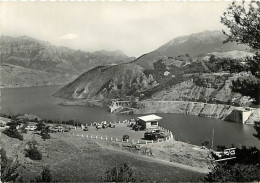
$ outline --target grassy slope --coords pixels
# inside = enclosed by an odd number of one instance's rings
[[[4,87],[22,87],[35,86],[56,85],[63,85],[71,81],[73,81],[76,77],[75,75],[65,74],[54,73],[50,73],[43,71],[36,70],[22,67],[9,64],[2,64],[1,69],[1,85]]]
[[[6,150],[8,158],[13,158],[17,153],[19,161],[22,166],[20,166],[19,171],[23,176],[25,181],[30,180],[41,173],[42,169],[42,166],[48,165],[50,168],[53,176],[58,182],[101,181],[100,176],[108,169],[120,165],[125,162],[135,167],[138,173],[137,177],[146,180],[154,180],[161,181],[166,179],[170,182],[189,181],[197,181],[204,175],[198,173],[152,162],[145,161],[139,158],[135,158],[134,155],[125,154],[120,152],[109,150],[89,140],[76,137],[69,137],[67,138],[65,134],[61,134],[63,138],[57,134],[52,134],[52,138],[50,140],[44,141],[37,135],[33,136],[29,134],[23,136],[26,138],[23,142],[16,139],[12,139],[2,134],[1,141],[1,146]],[[38,148],[43,154],[43,160],[39,161],[33,161],[27,158],[24,158],[24,149],[26,141],[34,139],[38,142]]]

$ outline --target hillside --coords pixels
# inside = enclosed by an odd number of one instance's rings
[[[220,52],[213,52],[204,54],[201,58],[204,60],[209,60],[210,57],[213,56],[216,58],[231,58],[241,60],[247,59],[245,58],[249,57],[253,57],[254,55],[254,53],[252,52],[244,51],[232,50],[234,51]]]
[[[26,68],[19,66],[8,64],[2,64],[1,67],[1,76],[0,78],[1,82],[1,86],[2,88],[17,87],[24,87],[37,86],[58,85],[64,85],[73,80],[77,78],[77,75],[65,74],[59,74],[42,71]]]
[[[171,100],[196,101],[236,105],[247,105],[250,100],[250,98],[233,91],[233,81],[239,77],[244,75],[243,70],[243,65],[242,60],[253,55],[253,52],[235,50],[229,51],[229,49],[242,48],[246,48],[243,46],[221,46],[222,52],[213,52],[212,49],[204,48],[207,44],[217,45],[225,39],[221,36],[219,31],[207,31],[199,34],[195,34],[191,36],[185,36],[189,40],[192,36],[192,41],[198,45],[202,52],[196,52],[197,56],[193,56],[192,53],[188,53],[184,50],[181,55],[170,57],[158,50],[147,53],[127,64],[122,64],[114,66],[98,67],[87,72],[75,80],[58,91],[55,96],[78,99],[99,100],[115,98],[120,98],[124,99],[126,96],[139,97],[140,100]],[[174,46],[179,46],[178,49],[183,50],[181,44],[184,37],[173,39],[179,43]],[[213,55],[215,59],[208,60],[207,58]],[[199,38],[199,41],[193,41]]]
[[[238,45],[235,43],[227,43],[223,44],[223,41],[227,39],[226,38],[221,31],[206,31],[195,34],[193,34],[185,36],[178,37],[171,40],[157,49],[157,51],[167,56],[172,57],[176,57],[179,55],[190,54],[188,55],[196,56],[202,54],[213,52],[224,52],[228,51],[237,50],[242,51],[249,50],[249,47],[242,45]]]
[[[80,76],[74,81],[65,86],[56,93],[55,92],[55,96],[67,98],[82,99],[97,99],[101,100],[105,98],[119,98],[127,95],[131,95],[135,92],[140,92],[152,87],[157,83],[152,78],[146,77],[143,72],[143,68],[134,63],[129,63],[127,64],[122,64],[114,66],[100,66],[93,69],[85,73]]]
[[[84,52],[79,50],[75,50],[64,47],[53,46],[46,42],[35,39],[27,36],[23,36],[15,38],[6,36],[1,36],[0,40],[1,48],[0,47],[1,55],[1,63],[5,64],[14,65],[11,67],[16,67],[16,72],[23,73],[29,77],[33,69],[34,75],[40,74],[37,77],[29,78],[34,83],[42,83],[46,82],[41,80],[42,76],[42,72],[52,73],[52,78],[51,76],[47,82],[61,83],[59,81],[55,81],[56,78],[62,79],[61,75],[64,75],[64,80],[62,83],[68,82],[66,75],[71,75],[71,79],[68,81],[73,81],[73,76],[77,75],[78,76],[83,73],[97,66],[107,64],[116,64],[126,62],[133,60],[133,58],[127,56],[122,52],[118,50],[110,52],[102,50],[103,51],[97,51],[92,53],[88,52]],[[9,80],[16,80],[11,73],[9,76],[7,71],[3,76]],[[18,80],[18,86],[23,86],[22,80]],[[19,68],[22,71],[18,71]],[[26,74],[27,70],[29,72]],[[47,79],[49,78],[45,77]]]

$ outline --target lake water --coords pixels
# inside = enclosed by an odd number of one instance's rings
[[[58,120],[62,119],[66,120],[73,119],[77,119],[81,122],[87,123],[98,122],[105,120],[108,121],[116,121],[135,118],[141,115],[128,115],[110,114],[106,108],[96,107],[74,106],[60,106],[59,103],[60,103],[66,100],[51,96],[61,87],[57,86],[49,86],[47,87],[33,87],[25,88],[5,89],[1,89],[1,113],[7,113],[11,111],[14,113],[25,113],[34,114],[42,118],[47,119]],[[253,137],[254,129],[252,126],[237,123],[233,123],[211,118],[204,118],[180,114],[157,114],[163,117],[163,120],[158,123],[162,126],[172,131],[176,139],[198,145],[207,140],[211,141],[213,129],[214,129],[214,148],[218,145],[224,145],[229,146],[234,143],[237,146],[243,145],[260,147],[260,141]]]

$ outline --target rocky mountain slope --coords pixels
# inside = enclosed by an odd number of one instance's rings
[[[163,46],[159,49],[144,55],[129,63],[106,67],[98,67],[87,72],[82,75],[74,81],[61,89],[55,95],[60,97],[91,100],[94,99],[103,100],[101,99],[122,98],[129,96],[139,97],[142,100],[165,100],[198,101],[225,104],[245,105],[249,101],[248,97],[232,91],[232,81],[239,76],[229,72],[224,69],[229,62],[223,62],[211,63],[201,58],[213,55],[222,59],[230,58],[231,59],[243,59],[247,56],[251,56],[253,53],[246,51],[239,51],[234,49],[246,49],[246,46],[238,46],[234,44],[223,45],[224,39],[220,31],[207,31],[201,33],[174,39],[168,46],[173,46],[182,52],[175,52],[182,55],[168,56]],[[191,42],[198,48],[190,47],[186,49]],[[191,56],[194,54],[199,54],[199,57]],[[220,47],[222,52],[216,52]],[[189,53],[189,49],[195,51]]]
[[[209,60],[210,57],[213,56],[216,58],[231,58],[239,60],[245,60],[247,58],[252,58],[255,54],[252,52],[247,51],[243,51],[233,50],[234,51],[220,52],[214,52],[203,54],[200,58],[203,60],[207,60],[205,61]]]
[[[100,66],[93,69],[83,74],[74,81],[65,86],[56,93],[55,96],[68,98],[81,99],[92,99],[101,100],[105,98],[119,98],[124,96],[133,94],[133,92],[141,91],[141,92],[156,85],[156,83],[152,78],[146,77],[143,71],[144,69],[138,65],[134,63],[128,63],[126,64],[122,64],[114,66]]]
[[[238,45],[235,43],[227,43],[223,44],[223,41],[227,39],[226,38],[221,31],[205,31],[200,33],[183,36],[175,38],[158,48],[157,51],[158,51],[163,54],[170,57],[176,57],[179,55],[188,54],[194,56],[198,56],[196,55],[203,54],[213,52],[224,52],[228,51],[237,50],[242,51],[249,50],[249,47],[242,45]]]
[[[79,50],[75,50],[64,47],[53,46],[46,42],[40,41],[27,36],[23,36],[15,38],[6,36],[1,36],[0,40],[1,48],[0,47],[1,55],[1,63],[11,65],[17,69],[15,70],[21,69],[22,70],[16,73],[20,74],[23,73],[22,77],[29,77],[30,73],[33,69],[35,75],[39,74],[39,76],[32,78],[27,78],[34,83],[43,83],[46,81],[38,80],[43,77],[47,78],[41,74],[45,73],[43,72],[51,73],[52,77],[46,82],[54,82],[62,83],[67,82],[67,78],[66,75],[71,75],[71,79],[69,81],[73,81],[75,75],[79,75],[97,66],[107,64],[115,64],[127,62],[133,60],[133,58],[127,56],[119,50],[111,52],[105,51],[97,51],[92,53],[88,52],[84,52]],[[9,80],[15,80],[12,74],[8,75],[8,72],[4,69],[5,74],[2,74],[2,81],[6,82]],[[62,79],[61,75],[64,75],[64,81],[60,82],[61,81],[55,81],[55,78],[59,78]],[[18,83],[23,80],[17,80],[17,86],[21,86],[26,85],[23,83]],[[6,85],[2,84],[2,88]],[[14,77],[19,77],[18,75]]]

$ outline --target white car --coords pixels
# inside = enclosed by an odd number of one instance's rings
[[[33,131],[37,129],[37,127],[35,126],[28,126],[24,129],[31,131]]]

